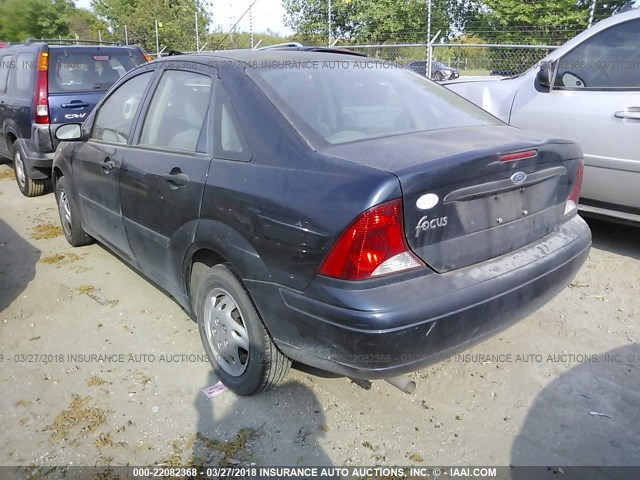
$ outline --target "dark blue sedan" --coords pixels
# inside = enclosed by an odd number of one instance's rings
[[[135,68],[116,83],[83,124],[61,126],[55,135],[62,141],[55,155],[53,174],[61,221],[67,240],[76,247],[97,239],[175,298],[198,322],[203,343],[219,378],[242,396],[268,389],[283,379],[293,361],[357,378],[391,378],[423,367],[494,333],[539,308],[567,285],[587,258],[591,233],[576,211],[583,170],[582,150],[570,141],[511,128],[455,94],[404,69],[348,53],[292,48],[279,50],[219,52],[215,54],[171,57]]]

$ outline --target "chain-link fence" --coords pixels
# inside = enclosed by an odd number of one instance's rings
[[[557,46],[545,45],[516,45],[494,44],[444,44],[433,46],[433,59],[457,69],[461,75],[469,76],[476,75],[499,75],[510,76],[522,73],[548,55]]]
[[[547,45],[515,45],[493,44],[433,44],[431,54],[432,62],[431,77],[440,80],[448,78],[448,74],[442,73],[443,66],[452,68],[457,70],[460,76],[470,76],[501,75],[506,76],[515,75],[523,72],[538,62],[558,46]],[[428,44],[395,44],[391,45],[366,45],[348,46],[349,49],[377,59],[395,62],[403,65],[426,66],[429,56]]]

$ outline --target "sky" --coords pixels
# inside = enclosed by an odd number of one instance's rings
[[[253,26],[254,33],[263,32],[269,29],[276,33],[284,35],[288,35],[292,33],[291,29],[285,26],[283,21],[284,11],[280,0],[257,0],[252,10]],[[214,26],[222,25],[222,31],[228,31],[231,27],[243,14],[252,2],[252,0],[212,0],[213,8],[211,12]],[[240,22],[236,28],[240,31],[249,31],[249,14],[247,13]],[[80,7],[86,8],[90,8],[90,0],[76,0],[76,4]]]

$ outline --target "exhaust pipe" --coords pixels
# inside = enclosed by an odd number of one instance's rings
[[[396,376],[394,377],[385,378],[384,380],[395,387],[407,394],[413,394],[416,388],[416,383],[407,376]]]

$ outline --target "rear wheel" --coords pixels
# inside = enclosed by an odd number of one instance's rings
[[[443,81],[444,79],[444,74],[440,71],[436,71],[433,75],[434,80],[437,81]]]
[[[69,195],[69,190],[67,181],[65,177],[61,177],[56,184],[55,194],[58,208],[61,225],[67,241],[74,247],[87,245],[93,242],[93,238],[84,231],[81,225],[78,210]]]
[[[291,363],[276,347],[268,334],[258,313],[242,283],[228,264],[220,264],[208,269],[198,283],[195,304],[200,334],[206,352],[219,379],[230,389],[239,395],[248,395],[267,390],[277,385],[288,373]]]
[[[45,188],[45,179],[32,179],[27,170],[19,147],[14,146],[13,157],[13,163],[15,172],[15,176],[18,187],[22,194],[28,197],[33,197],[43,195]]]

